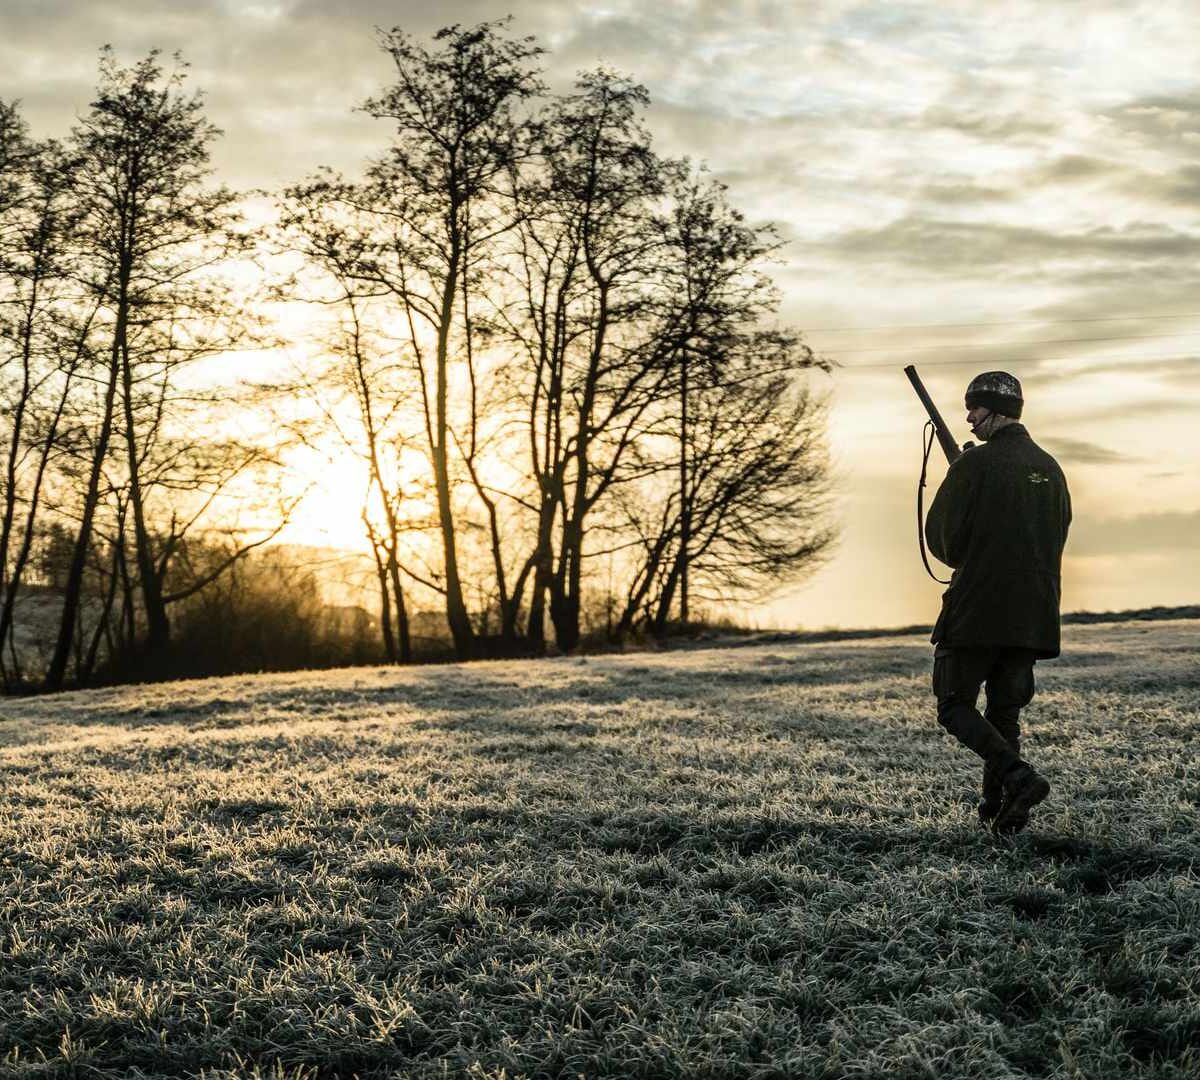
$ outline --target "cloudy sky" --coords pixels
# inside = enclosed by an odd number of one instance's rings
[[[776,222],[788,243],[777,272],[786,320],[804,330],[811,346],[842,365],[827,379],[842,541],[835,557],[802,588],[756,612],[763,625],[846,626],[905,624],[933,619],[941,589],[925,578],[916,547],[914,498],[923,415],[900,370],[914,362],[960,438],[968,437],[960,406],[963,386],[977,371],[1006,367],[1025,384],[1026,424],[1067,470],[1077,511],[1065,569],[1065,608],[1094,610],[1200,602],[1200,481],[1196,475],[1200,396],[1200,7],[1191,0],[952,0],[858,3],[835,0],[639,0],[386,3],[381,0],[0,0],[0,98],[18,98],[37,135],[64,134],[95,84],[97,48],[108,41],[127,63],[154,47],[182,50],[224,136],[215,160],[222,178],[236,186],[275,187],[327,164],[351,171],[387,137],[377,123],[350,110],[389,78],[372,27],[400,26],[422,35],[445,25],[515,15],[514,29],[541,39],[551,86],[565,89],[575,71],[602,63],[643,81],[655,102],[649,119],[661,150],[705,161],[752,218]]]

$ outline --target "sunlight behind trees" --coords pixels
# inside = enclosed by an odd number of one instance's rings
[[[239,648],[218,621],[249,623],[266,579],[321,592],[321,551],[343,551],[356,566],[350,604],[308,606],[359,636],[329,653],[404,662],[440,639],[460,658],[538,653],[655,635],[798,580],[829,547],[823,399],[807,376],[825,366],[777,316],[779,296],[766,272],[777,243],[769,227],[750,225],[700,166],[658,155],[642,119],[649,97],[636,81],[606,70],[581,73],[572,92],[553,97],[540,82],[538,43],[498,23],[441,31],[425,44],[397,28],[379,34],[396,79],[361,106],[380,123],[380,148],[356,178],[324,170],[277,195],[238,195],[212,182],[209,151],[217,136],[179,58],[165,66],[155,52],[128,69],[104,50],[97,97],[65,144],[34,141],[13,104],[0,113],[0,217],[5,319],[3,377],[8,406],[0,640],[6,686],[169,674],[192,669],[206,619],[226,652]]]

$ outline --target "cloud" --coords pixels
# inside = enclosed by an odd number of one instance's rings
[[[1169,381],[1179,378],[1187,378],[1194,384],[1200,369],[1200,355],[1190,354],[1157,359],[1139,360],[1129,357],[1102,357],[1083,361],[1064,370],[1049,369],[1039,377],[1046,383],[1078,381],[1082,376],[1108,375],[1128,375],[1134,372],[1142,381],[1157,380]],[[1120,408],[1125,409],[1137,408],[1138,402],[1122,402]],[[1163,403],[1161,397],[1156,397],[1153,403],[1160,407]]]
[[[1039,441],[1063,464],[1095,465],[1138,463],[1139,458],[1132,455],[1123,454],[1106,447],[1078,439],[1059,437],[1045,437]]]
[[[944,104],[939,104],[924,111],[910,126],[932,130],[942,129],[970,136],[975,139],[993,142],[1007,142],[1015,140],[1035,141],[1043,137],[1055,134],[1060,126],[1055,120],[1042,116],[1020,112],[994,112],[982,104],[973,108]]]
[[[1168,416],[1188,416],[1197,414],[1200,404],[1194,392],[1196,369],[1194,365],[1189,389],[1194,391],[1188,398],[1164,390],[1157,396],[1125,401],[1105,407],[1099,407],[1090,411],[1090,419],[1096,422],[1143,419],[1148,422],[1161,422]]]
[[[362,101],[385,85],[392,74],[389,60],[379,47],[375,28],[399,24],[420,39],[447,24],[496,20],[496,7],[481,0],[460,0],[440,5],[399,5],[381,0],[348,0],[335,6],[310,0],[269,0],[248,4],[233,0],[202,0],[184,5],[157,0],[51,0],[35,3],[19,1],[4,10],[5,39],[0,45],[0,98],[23,98],[24,111],[37,135],[62,135],[90,101],[96,83],[98,47],[111,41],[120,63],[134,63],[154,47],[163,50],[166,65],[177,49],[190,65],[187,87],[204,92],[208,116],[225,133],[213,151],[222,178],[239,187],[280,184],[297,180],[323,163],[350,170],[386,142],[386,126],[355,111]],[[511,33],[544,35],[572,18],[553,5],[523,0],[505,6],[516,14]]]
[[[1158,224],[1136,224],[1122,228],[1104,225],[1073,232],[985,221],[968,222],[931,218],[916,214],[896,219],[877,228],[853,230],[832,239],[829,244],[845,256],[887,260],[897,265],[916,267],[935,274],[970,269],[989,274],[1002,266],[1015,273],[1043,273],[1051,265],[1061,268],[1089,260],[1119,260],[1126,275],[1137,265],[1194,257],[1197,239],[1189,233]]]
[[[969,179],[964,179],[959,181],[941,180],[926,185],[919,191],[919,201],[926,204],[930,203],[942,206],[967,206],[985,204],[1011,203],[1016,197],[1016,193],[1010,189],[977,183]]]
[[[1150,551],[1200,552],[1200,510],[1150,513],[1129,517],[1078,517],[1071,529],[1070,552],[1076,557],[1141,553]]]
[[[1200,133],[1200,84],[1187,92],[1165,95],[1153,95],[1132,100],[1103,111],[1102,115],[1120,129],[1156,141],[1164,141],[1169,144],[1183,140],[1189,135]]]
[[[1154,173],[1140,172],[1130,177],[1124,188],[1125,193],[1132,198],[1157,200],[1167,205],[1187,208],[1193,212],[1200,203],[1200,166],[1186,163],[1169,172]]]
[[[1075,183],[1110,177],[1115,173],[1122,173],[1126,171],[1126,165],[1106,159],[1082,154],[1069,154],[1058,157],[1035,171],[1030,178],[1034,183]]]

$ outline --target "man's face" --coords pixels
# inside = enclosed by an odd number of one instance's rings
[[[982,424],[993,414],[992,410],[980,405],[968,409],[966,418],[975,436],[986,441],[988,435],[984,432],[979,430],[979,426]]]

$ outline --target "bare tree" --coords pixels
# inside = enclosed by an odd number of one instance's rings
[[[410,662],[412,651],[404,576],[422,577],[406,560],[400,544],[406,532],[427,528],[427,522],[411,520],[410,509],[419,502],[406,489],[401,464],[404,453],[417,442],[412,431],[412,401],[417,395],[411,368],[393,355],[395,345],[383,339],[378,329],[381,289],[362,279],[360,219],[347,185],[329,176],[287,189],[282,198],[276,240],[280,251],[299,255],[303,261],[276,289],[281,298],[317,306],[326,313],[329,327],[320,334],[318,355],[307,359],[294,381],[276,388],[289,402],[283,422],[301,443],[318,450],[321,439],[331,437],[339,452],[348,451],[361,461],[364,473],[362,520],[375,562],[380,602],[380,630],[384,653],[389,661]],[[317,412],[316,430],[308,417],[296,414],[294,401],[298,395]]]
[[[520,298],[502,313],[507,332],[527,359],[527,423],[531,471],[536,480],[536,543],[518,582],[532,572],[527,634],[532,642],[542,642],[547,601],[558,647],[570,652],[579,642],[588,520],[615,486],[634,481],[643,469],[634,451],[668,382],[669,358],[679,329],[661,316],[675,314],[655,299],[664,247],[653,216],[679,166],[655,156],[639,115],[649,101],[644,88],[612,73],[600,71],[580,76],[575,93],[552,104],[545,119],[542,172],[519,189],[526,206],[510,275]]]
[[[638,537],[627,596],[615,630],[618,639],[640,622],[657,635],[665,633],[686,571],[691,573],[693,590],[711,604],[757,597],[812,570],[833,542],[835,535],[827,520],[827,457],[823,441],[824,413],[822,402],[786,364],[799,348],[792,334],[768,332],[748,336],[724,362],[718,376],[691,388],[686,452],[688,463],[686,487],[663,484],[657,491],[641,492],[642,501],[625,503],[625,521]]]
[[[638,84],[605,70],[581,75],[574,92],[527,116],[540,87],[530,67],[539,50],[528,40],[511,40],[489,25],[442,30],[429,50],[396,29],[382,36],[396,69],[396,83],[365,109],[397,125],[392,148],[360,184],[327,174],[288,192],[283,222],[294,244],[331,286],[318,300],[341,310],[341,340],[333,349],[357,405],[354,438],[368,462],[368,487],[383,509],[370,527],[387,641],[394,569],[439,590],[459,655],[471,655],[494,628],[505,642],[544,646],[548,614],[560,650],[578,646],[590,567],[611,556],[631,575],[632,615],[687,610],[695,579],[711,594],[720,542],[712,533],[713,521],[743,521],[742,541],[760,548],[733,591],[755,588],[790,561],[768,551],[770,513],[750,529],[752,498],[782,510],[787,483],[817,491],[818,468],[804,481],[798,460],[773,491],[747,484],[730,494],[716,479],[714,460],[731,453],[744,469],[758,468],[757,452],[788,458],[787,436],[767,437],[772,423],[800,441],[800,418],[816,423],[816,405],[799,405],[790,380],[817,361],[794,333],[769,328],[779,300],[762,269],[776,244],[769,231],[748,227],[718,186],[655,154],[641,117],[649,98]],[[389,500],[383,470],[369,460],[408,389],[428,459],[442,555],[439,571],[426,576],[399,557],[395,481]],[[763,445],[757,449],[722,429],[705,429],[716,401],[732,415],[761,422]],[[822,531],[815,518],[798,526],[813,557]],[[488,570],[471,577],[472,552]],[[764,414],[771,391],[779,415]],[[807,443],[806,468],[820,455]],[[792,510],[815,510],[797,497]]]
[[[153,495],[188,488],[211,495],[258,458],[258,450],[231,453],[229,440],[218,440],[217,460],[201,459],[194,440],[180,435],[181,370],[199,359],[238,347],[252,322],[217,275],[218,266],[246,250],[233,192],[209,186],[209,147],[219,133],[205,120],[200,95],[184,95],[182,62],[176,56],[176,71],[165,73],[155,51],[130,69],[119,68],[110,49],[102,51],[98,97],[72,134],[71,149],[81,165],[72,193],[80,213],[81,277],[102,308],[97,334],[104,340],[104,391],[56,650],[47,677],[48,686],[61,686],[80,600],[80,590],[100,492],[100,478],[115,434],[121,439],[134,553],[149,651],[161,650],[169,641],[170,627],[164,583],[170,559],[181,537],[178,515],[168,507],[161,512],[171,521],[157,543]]]
[[[35,144],[31,141],[27,124],[21,114],[17,103],[0,100],[0,244],[7,246],[9,242],[9,233],[16,223],[10,216],[12,211],[24,203],[27,196],[28,167],[30,160],[37,152]]]
[[[38,529],[52,462],[60,454],[79,385],[79,373],[90,354],[90,332],[98,310],[94,298],[80,297],[70,275],[76,256],[72,243],[77,214],[69,198],[75,166],[54,142],[34,145],[24,159],[23,196],[8,208],[0,263],[3,297],[0,311],[0,367],[3,371],[7,443],[3,473],[3,509],[0,518],[0,571],[3,577],[3,596],[0,605],[0,643],[9,642],[11,667],[0,660],[5,681],[22,679],[20,660],[11,640],[17,602]]]
[[[790,527],[805,538],[792,559],[783,559],[775,570],[781,577],[796,572],[796,564],[815,557],[829,541],[819,514],[824,483],[824,461],[812,424],[820,412],[809,395],[790,391],[795,376],[804,369],[829,369],[792,331],[762,328],[776,315],[780,295],[762,268],[778,247],[770,227],[752,227],[728,204],[725,187],[700,174],[690,174],[677,181],[670,209],[661,220],[669,256],[664,263],[667,303],[679,309],[668,321],[679,328],[672,358],[677,383],[678,415],[668,414],[678,462],[678,541],[653,622],[661,634],[676,594],[682,623],[689,619],[690,572],[697,516],[712,521],[712,507],[730,501],[762,499],[765,494],[751,479],[761,467],[782,486],[810,492],[811,498],[790,501],[790,513],[805,508],[811,516],[794,520]],[[775,471],[781,461],[748,460],[765,451],[793,461],[787,470]],[[743,438],[727,422],[761,425],[763,431]],[[753,530],[739,539],[751,549],[765,538]],[[698,550],[709,550],[714,538],[696,537]],[[727,474],[733,485],[728,489],[715,478]],[[745,482],[738,482],[737,471],[745,472]]]
[[[504,37],[501,24],[482,24],[473,28],[450,27],[434,35],[439,47],[427,50],[398,28],[383,34],[382,43],[394,62],[396,78],[392,86],[363,106],[370,115],[391,121],[396,128],[390,152],[371,167],[362,205],[375,222],[373,250],[364,262],[365,275],[389,291],[409,332],[405,346],[415,366],[441,530],[447,620],[459,656],[473,655],[476,646],[460,573],[451,449],[456,441],[450,399],[455,368],[467,399],[468,426],[472,431],[478,418],[478,382],[474,362],[475,334],[471,319],[471,287],[490,245],[514,226],[500,191],[515,160],[531,152],[529,130],[517,110],[542,89],[531,65],[541,51],[531,40]],[[471,433],[457,443],[473,447]]]

